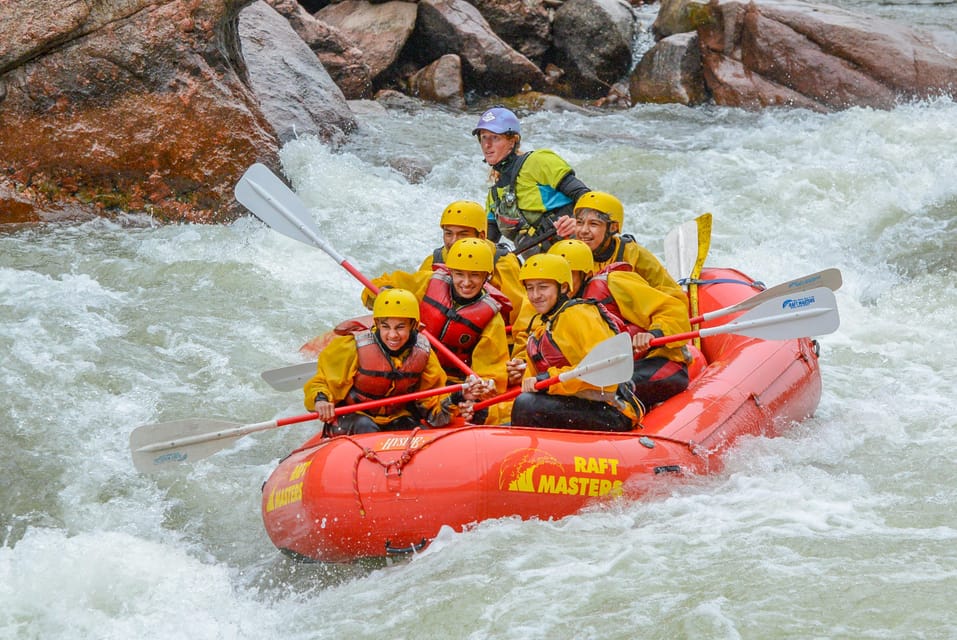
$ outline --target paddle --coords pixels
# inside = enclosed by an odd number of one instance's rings
[[[536,382],[535,388],[540,390],[552,385],[572,379],[579,378],[590,384],[600,387],[606,387],[619,384],[630,379],[634,369],[630,335],[621,333],[604,340],[593,347],[577,367],[547,379]],[[477,411],[492,405],[517,397],[522,391],[519,386],[502,394],[475,404],[473,409]]]
[[[255,163],[247,169],[234,189],[235,198],[269,227],[295,240],[321,249],[374,294],[379,294],[379,289],[321,237],[305,205],[300,198],[263,164]],[[467,374],[475,375],[474,371],[434,336],[422,329],[421,333],[426,336],[434,348]]]
[[[712,215],[706,212],[694,220],[685,223],[670,232],[665,239],[665,252],[667,268],[679,283],[683,282],[687,283],[690,313],[694,316],[698,315],[699,306],[698,293],[698,281],[710,246],[712,226]],[[700,341],[696,338],[693,343],[700,349]]]
[[[828,287],[819,287],[793,295],[779,296],[765,301],[738,318],[723,325],[653,339],[649,346],[655,347],[682,340],[727,333],[769,340],[785,340],[831,333],[839,328],[840,320],[834,293]]]
[[[227,447],[240,437],[253,433],[317,419],[319,414],[314,412],[301,415],[258,423],[243,425],[223,421],[197,418],[139,426],[130,434],[130,447],[135,468],[145,473],[167,465],[202,459]],[[627,334],[618,334],[594,347],[579,367],[537,384],[544,386],[579,377],[596,386],[609,386],[629,379],[633,370],[630,340]],[[464,383],[420,391],[393,397],[336,408],[335,412],[337,416],[357,411],[405,402],[464,389]],[[476,410],[502,399],[494,399],[476,406]]]
[[[258,423],[244,425],[217,420],[194,418],[139,426],[130,434],[130,446],[134,465],[140,472],[148,472],[165,465],[203,459],[227,447],[241,437],[252,433],[318,419],[318,413],[313,412],[305,414]],[[335,416],[391,405],[403,403],[432,396],[464,390],[465,384],[456,384],[335,408]]]
[[[705,213],[672,229],[665,237],[664,242],[665,266],[674,279],[680,283],[688,281],[699,276],[710,246],[712,223],[712,217],[711,213]]]
[[[776,298],[785,295],[794,295],[820,287],[825,287],[832,291],[838,290],[842,285],[842,274],[837,268],[830,268],[819,272],[801,277],[775,286],[765,290],[748,299],[729,307],[705,313],[690,319],[691,324],[698,324],[730,314],[751,309],[772,298]]]
[[[748,310],[769,302],[768,308],[742,317],[738,320],[763,319],[761,324],[754,330],[761,333],[741,333],[746,335],[768,339],[789,339],[806,335],[822,335],[836,330],[837,326],[827,331],[812,332],[796,335],[805,329],[787,323],[802,318],[786,311],[776,314],[772,312],[782,311],[776,307],[777,302],[782,305],[786,295],[794,296],[822,287],[828,290],[838,290],[842,283],[840,270],[833,268],[780,284],[732,306],[712,311],[692,319],[693,324]],[[263,372],[261,377],[274,388],[281,391],[299,389],[315,374],[317,363],[313,361],[305,363],[283,367]],[[653,341],[653,346],[659,346],[668,342],[706,336],[724,332],[735,333],[731,330],[715,332],[710,328],[673,337],[658,338]],[[787,332],[783,337],[773,337],[772,330],[763,328],[783,321]],[[829,310],[819,311],[818,319],[826,327],[826,321],[839,321],[836,314],[836,302],[832,302],[836,316],[832,318],[828,315]],[[723,325],[719,329],[741,326],[735,322]],[[813,308],[820,310],[823,302]],[[807,325],[810,330],[818,325]],[[780,331],[780,326],[773,331]]]
[[[836,300],[832,291],[825,287],[820,287],[796,296],[782,296],[766,301],[734,321],[724,325],[652,339],[649,346],[655,347],[679,341],[719,334],[733,334],[769,340],[785,340],[831,333],[837,329],[840,323]],[[609,377],[597,381],[581,375],[575,376],[597,386],[606,386],[622,382],[630,378],[633,367],[630,339],[626,333],[621,333],[597,345],[582,362],[581,368],[587,367],[589,359],[601,347],[616,339],[624,343],[628,354],[627,364],[622,366],[621,374],[627,367],[628,373],[622,378]],[[493,398],[474,404],[476,411],[496,403],[517,397],[522,389],[518,387]],[[579,371],[575,369],[535,384],[537,390],[564,380],[561,376]]]
[[[280,391],[290,391],[302,388],[306,382],[316,374],[318,363],[314,361],[287,366],[261,372],[261,377],[273,388]]]

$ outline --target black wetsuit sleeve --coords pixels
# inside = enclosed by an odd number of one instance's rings
[[[557,186],[557,190],[569,197],[575,203],[584,194],[592,190],[575,176],[574,170],[572,170],[561,180]]]

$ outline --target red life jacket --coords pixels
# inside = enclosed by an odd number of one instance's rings
[[[608,274],[613,271],[633,271],[632,265],[626,262],[612,262],[586,282],[581,297],[585,299],[593,300],[603,305],[606,310],[620,321],[631,336],[644,332],[646,329],[625,320],[618,304],[611,293],[608,281]]]
[[[416,334],[415,343],[399,367],[395,367],[391,359],[372,331],[367,330],[355,332],[358,360],[357,372],[353,380],[352,387],[347,395],[346,403],[351,404],[404,394],[416,389],[427,364],[431,350],[428,340],[422,334]],[[382,411],[388,412],[395,409],[383,406]]]
[[[420,308],[421,322],[426,328],[466,364],[470,364],[472,352],[485,328],[496,314],[502,314],[506,319],[511,311],[511,305],[503,294],[489,284],[485,283],[483,294],[475,300],[466,305],[458,306],[454,303],[452,296],[453,288],[451,274],[445,265],[433,265],[434,272],[429,281]],[[440,361],[445,368],[456,368],[456,364],[439,353]],[[504,299],[504,304],[499,298]]]
[[[545,330],[539,339],[529,332],[526,348],[529,359],[534,365],[538,372],[545,372],[550,367],[566,367],[571,365],[555,340],[552,332],[562,312],[568,308],[577,304],[590,304],[595,306],[606,323],[616,334],[625,330],[625,324],[614,315],[608,313],[601,304],[593,300],[578,298],[567,301],[545,321]]]

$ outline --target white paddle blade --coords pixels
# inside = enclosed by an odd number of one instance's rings
[[[836,291],[841,288],[843,283],[842,274],[840,270],[836,268],[829,268],[819,272],[798,278],[767,290],[784,289],[781,293],[790,292],[803,291],[819,287],[824,287],[832,291]]]
[[[842,274],[837,268],[830,268],[823,271],[798,278],[772,287],[760,292],[754,296],[732,306],[725,308],[705,313],[701,316],[702,322],[734,313],[755,308],[770,299],[788,295],[794,296],[800,293],[821,287],[834,291],[842,287]]]
[[[293,239],[309,244],[314,244],[313,236],[318,236],[318,231],[305,204],[286,184],[263,164],[255,163],[248,168],[234,189],[235,198],[258,218],[273,229]]]
[[[137,470],[144,473],[153,472],[161,468],[205,458],[225,448],[242,435],[235,432],[238,424],[224,421],[200,419],[186,419],[172,422],[145,425],[135,428],[130,436],[130,445],[133,462]]]
[[[559,375],[559,380],[563,382],[569,379],[580,378],[587,383],[600,387],[608,387],[622,383],[630,379],[634,371],[634,364],[631,337],[626,333],[620,333],[605,340],[594,347],[582,361],[579,366]]]
[[[261,376],[270,386],[279,391],[290,391],[303,388],[306,382],[312,378],[316,373],[317,369],[317,362],[313,361],[265,371],[261,373]]]
[[[698,254],[698,232],[696,219],[686,222],[671,230],[664,239],[664,245],[665,265],[667,270],[677,282],[689,278],[692,273]]]
[[[738,319],[718,327],[703,329],[700,333],[701,337],[722,333],[730,333],[768,340],[784,340],[828,334],[836,331],[840,324],[836,299],[833,292],[827,287],[821,287],[805,292],[783,296],[764,302]]]

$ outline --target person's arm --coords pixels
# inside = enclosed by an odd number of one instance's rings
[[[478,342],[472,351],[471,364],[473,370],[481,379],[494,381],[496,391],[501,394],[506,390],[507,384],[506,364],[509,354],[508,345],[504,322],[499,313],[487,324],[479,338]]]
[[[514,325],[518,317],[525,298],[525,291],[524,286],[519,279],[519,274],[521,266],[517,257],[510,253],[503,256],[495,263],[494,270],[491,276],[491,284],[505,295],[511,303],[512,307],[508,320],[509,324]]]
[[[420,399],[417,403],[422,410],[428,422],[433,426],[442,426],[449,422],[450,415],[443,404],[448,405],[449,393]],[[419,386],[420,391],[447,386],[447,376],[438,359],[434,350],[429,353],[429,358],[425,368],[421,375]]]
[[[591,190],[588,186],[583,183],[575,174],[574,170],[570,170],[561,180],[555,188],[570,198],[573,202],[577,202],[580,197]]]
[[[675,298],[653,287],[635,272],[617,271],[608,274],[608,287],[625,321],[642,328],[654,337],[684,333],[691,330],[686,306]],[[662,357],[678,362],[686,361],[686,352],[681,348],[688,341],[681,341],[665,346],[654,348],[642,357]],[[648,346],[639,342],[635,342],[635,346]],[[646,335],[644,340],[651,340]]]
[[[550,367],[547,372],[547,377],[553,377],[578,366],[595,345],[607,338],[612,337],[615,333],[607,324],[595,307],[588,305],[577,305],[562,312],[566,316],[553,325],[553,337],[570,364],[564,367]],[[573,395],[585,389],[595,389],[598,388],[578,378],[574,378],[563,382],[559,382],[547,388],[547,392],[554,395]]]
[[[343,400],[352,386],[352,382],[356,372],[358,360],[355,339],[352,335],[334,337],[320,354],[317,366],[317,372],[304,386],[304,405],[307,410],[314,412],[316,397],[321,394],[321,401],[337,404]]]
[[[376,285],[380,290],[386,288],[400,288],[410,290],[418,299],[422,298],[432,273],[431,266],[431,260],[429,270],[422,270],[410,273],[398,270],[381,276],[372,280],[372,284]],[[369,289],[363,289],[361,294],[363,303],[366,308],[371,310],[374,304],[375,297]]]
[[[674,298],[686,306],[687,302],[687,297],[683,289],[677,283],[657,257],[649,250],[636,242],[629,242],[625,245],[624,260],[632,265],[636,273],[642,277],[653,287]],[[620,242],[626,241],[621,237]]]

